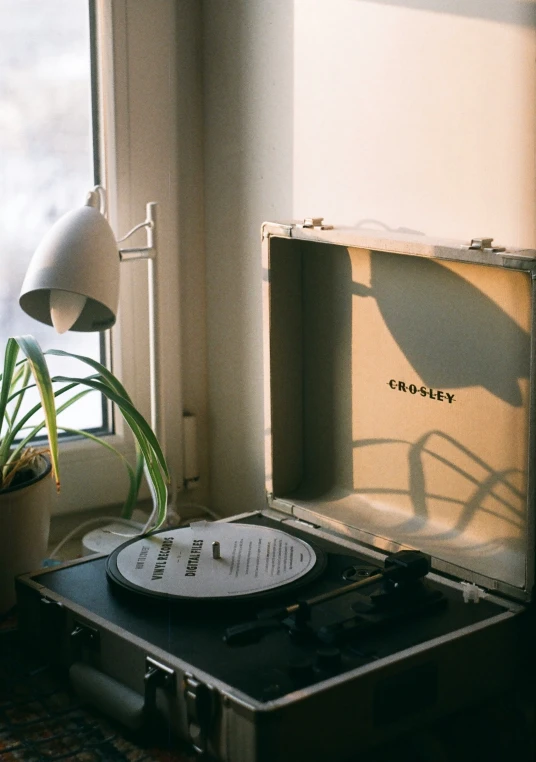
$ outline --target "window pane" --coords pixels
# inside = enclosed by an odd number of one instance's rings
[[[68,332],[60,337],[50,328],[25,315],[18,304],[18,297],[28,262],[43,235],[62,214],[83,204],[88,190],[93,186],[93,175],[90,40],[88,0],[2,0],[2,21],[0,27],[0,346],[3,350],[7,337],[22,334],[33,334],[44,348],[60,348],[100,359],[100,334]],[[93,392],[62,417],[65,425],[77,428],[94,428],[104,426],[101,399]],[[53,373],[90,373],[86,365],[67,366],[54,358],[50,364]]]

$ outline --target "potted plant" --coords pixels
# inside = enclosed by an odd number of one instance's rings
[[[14,576],[37,568],[45,557],[48,541],[50,481],[47,477],[50,473],[58,491],[60,487],[58,429],[86,437],[102,445],[120,457],[126,468],[129,486],[121,514],[123,518],[130,518],[137,499],[144,471],[153,497],[153,512],[150,520],[153,530],[161,526],[166,516],[168,471],[162,450],[150,426],[134,406],[122,384],[106,367],[91,358],[59,350],[49,350],[44,353],[33,336],[21,336],[8,339],[5,351],[0,390],[0,615],[9,610],[15,602]],[[89,432],[70,429],[58,424],[57,415],[94,390],[99,391],[118,408],[134,437],[136,449],[136,462],[133,466],[109,442]],[[51,378],[45,354],[75,358],[92,369],[89,375],[77,377],[57,376]],[[38,390],[38,401],[26,406],[22,402],[31,388]],[[34,439],[44,431],[46,435],[46,447],[37,446]],[[40,420],[34,424],[36,414],[42,414]]]

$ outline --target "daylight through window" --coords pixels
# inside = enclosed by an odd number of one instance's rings
[[[23,313],[18,303],[19,292],[29,260],[43,235],[60,216],[84,203],[87,191],[94,185],[94,161],[92,143],[91,69],[90,58],[90,16],[87,0],[3,0],[0,30],[0,247],[0,350],[2,354],[8,336],[33,334],[44,348],[58,348],[101,359],[101,338],[99,334],[70,332],[58,337],[53,329],[35,321]],[[60,419],[68,427],[92,429],[105,427],[103,407],[98,394],[93,393],[64,413]],[[87,367],[54,357],[53,373],[74,374],[87,373]]]

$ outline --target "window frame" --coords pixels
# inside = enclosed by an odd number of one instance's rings
[[[148,201],[158,203],[157,255],[154,263],[157,292],[157,338],[159,349],[159,438],[164,448],[175,487],[182,485],[182,397],[180,351],[180,320],[178,230],[177,218],[178,192],[176,3],[169,0],[94,0],[95,20],[97,95],[99,134],[94,143],[100,150],[100,179],[107,191],[108,218],[118,239],[144,219]],[[117,324],[105,339],[113,370],[123,382],[139,410],[150,420],[148,327],[147,318],[147,269],[145,261],[121,264],[120,304]],[[88,440],[62,441],[60,457],[61,491],[52,513],[70,513],[121,503],[126,494],[127,484],[123,465],[104,448]],[[107,440],[129,458],[134,452],[132,440],[120,417],[115,415],[114,433]],[[146,245],[143,231],[127,241],[129,246]]]

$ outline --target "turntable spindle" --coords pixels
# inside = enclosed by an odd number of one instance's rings
[[[220,559],[221,557],[221,551],[220,544],[217,540],[212,543],[212,555],[213,559]]]

